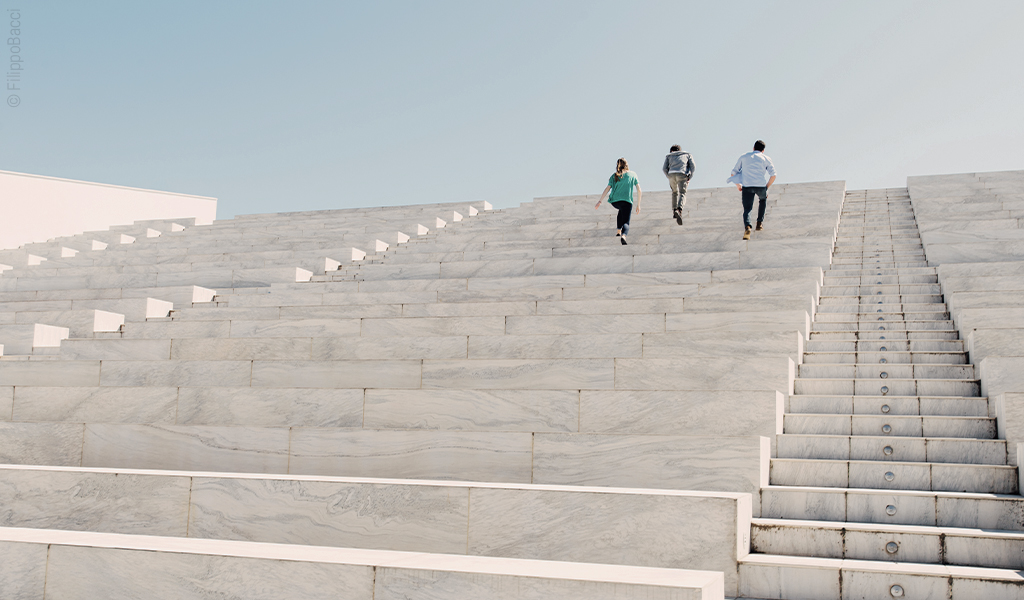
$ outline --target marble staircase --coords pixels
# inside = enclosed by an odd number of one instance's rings
[[[786,413],[783,434],[779,436],[777,457],[772,459],[770,485],[762,490],[762,516],[752,521],[752,554],[741,561],[741,594],[761,598],[1018,598],[1022,592],[1024,523],[1016,469],[1009,465],[1006,439],[999,440],[987,397],[981,397],[978,377],[944,303],[935,268],[927,263],[906,189],[847,192],[832,266],[825,274],[820,303]]]

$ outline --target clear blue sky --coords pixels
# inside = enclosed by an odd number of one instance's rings
[[[763,138],[784,182],[845,179],[851,188],[903,186],[907,175],[1024,168],[1024,42],[1024,1],[1007,1],[610,2],[606,1],[428,2],[92,2],[3,0],[2,10],[21,9],[23,76],[16,109],[0,102],[0,169],[220,197],[219,218],[247,213],[487,199],[500,208],[541,196],[601,192],[618,156],[625,156],[646,190],[668,188],[659,168],[669,145],[679,143],[696,157],[695,187],[722,186],[737,156]]]

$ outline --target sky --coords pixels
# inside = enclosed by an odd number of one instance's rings
[[[782,183],[842,179],[852,189],[904,186],[909,175],[1024,169],[1024,44],[1020,40],[1024,1],[1003,1],[638,1],[397,2],[125,1],[0,0],[0,21],[8,31],[11,11],[20,14],[20,36],[6,35],[5,69],[15,54],[21,61],[20,76],[0,106],[0,169],[217,197],[219,219],[250,213],[487,200],[497,207],[514,206],[537,197],[601,192],[619,157],[625,157],[646,191],[668,189],[660,166],[672,143],[692,153],[697,169],[690,188],[723,186],[737,157],[763,138]]]

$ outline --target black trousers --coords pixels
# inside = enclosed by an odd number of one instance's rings
[[[617,219],[617,229],[621,230],[621,233],[624,237],[628,231],[630,223],[630,219],[633,207],[632,203],[624,201],[612,202],[612,206],[618,210]]]
[[[766,207],[767,195],[767,187],[763,186],[759,187],[743,186],[741,191],[743,210],[743,220],[745,228],[751,226],[749,215],[752,210],[755,193],[760,199],[758,210],[757,223],[761,223],[764,219]]]

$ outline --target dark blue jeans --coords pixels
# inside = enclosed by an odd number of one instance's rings
[[[621,230],[621,233],[624,237],[628,232],[633,205],[629,202],[624,201],[612,202],[612,206],[618,210],[617,219],[617,229]]]
[[[743,208],[744,210],[743,217],[744,227],[751,227],[749,215],[752,210],[755,193],[760,199],[758,210],[757,223],[761,223],[764,219],[766,207],[767,195],[767,187],[761,186],[762,187],[744,186],[741,191]]]

